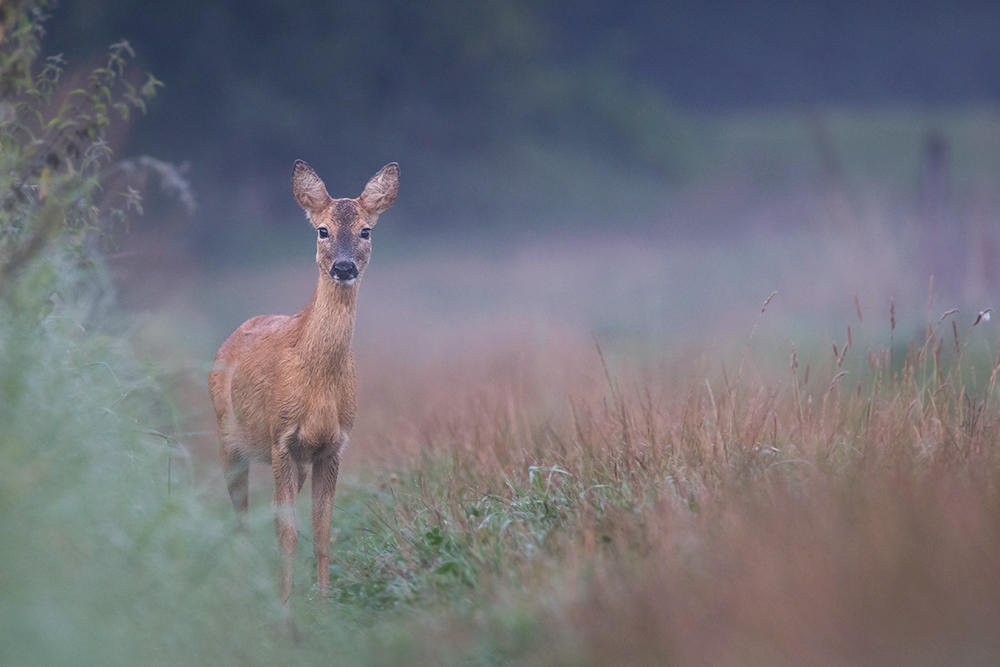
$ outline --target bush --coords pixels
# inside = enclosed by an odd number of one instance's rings
[[[133,55],[126,41],[111,46],[106,65],[91,72],[80,89],[61,88],[62,60],[56,56],[36,65],[47,1],[4,3],[0,8],[0,348],[0,562],[0,650],[5,664],[155,664],[167,654],[178,656],[198,633],[222,628],[204,621],[221,603],[231,608],[213,618],[235,620],[231,596],[203,585],[211,572],[213,581],[224,581],[217,568],[240,576],[239,603],[258,594],[270,600],[269,580],[228,566],[234,553],[228,526],[198,514],[190,494],[170,493],[176,443],[155,428],[167,413],[153,374],[144,369],[115,325],[112,288],[100,252],[114,226],[139,204],[139,193],[129,188],[110,209],[94,204],[112,157],[105,136],[114,121],[127,121],[134,109],[142,111],[160,83],[150,75],[139,88],[130,83],[126,60]],[[267,612],[267,603],[252,607]]]
[[[69,91],[59,85],[64,63],[60,55],[47,58],[37,73],[32,73],[38,57],[47,1],[24,1],[5,8],[0,45],[0,214],[0,296],[15,301],[40,295],[47,299],[58,273],[91,266],[95,259],[86,252],[95,235],[139,206],[139,193],[130,187],[119,204],[106,211],[94,205],[94,195],[100,188],[102,172],[112,155],[105,136],[114,120],[128,121],[133,109],[145,110],[145,103],[162,84],[150,74],[139,89],[126,78],[127,58],[135,55],[125,40],[111,46],[105,66],[92,70],[83,86]],[[61,251],[75,250],[77,267],[58,267]],[[19,282],[28,289],[14,289],[22,273],[33,277]],[[79,277],[93,281],[96,274],[84,270]],[[44,269],[32,265],[40,258],[48,267]]]

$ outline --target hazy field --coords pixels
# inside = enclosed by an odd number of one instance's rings
[[[428,665],[891,664],[993,664],[1000,653],[1000,515],[996,320],[974,321],[994,303],[997,206],[961,170],[947,224],[934,226],[899,188],[855,188],[858,160],[827,188],[803,187],[772,195],[755,178],[707,181],[638,223],[611,219],[524,229],[417,234],[388,211],[373,233],[374,256],[361,285],[355,341],[360,411],[337,489],[331,599],[316,599],[309,527],[303,522],[292,603],[298,638],[286,636],[275,594],[278,556],[271,519],[269,470],[257,469],[251,480],[250,531],[239,535],[218,465],[206,376],[219,343],[245,319],[264,312],[293,313],[308,302],[316,279],[312,234],[295,209],[288,218],[296,227],[272,258],[211,264],[179,255],[122,254],[110,261],[126,311],[106,311],[87,299],[57,305],[48,317],[4,329],[1,414],[6,465],[0,471],[0,654],[9,664],[424,664]],[[753,147],[788,135],[759,122],[736,133],[732,170],[752,172]],[[272,247],[271,239],[250,234],[239,243]],[[852,137],[877,135],[877,118]],[[994,174],[986,156],[975,167]],[[900,185],[913,175],[897,166]]]
[[[875,204],[864,216],[864,233],[829,232],[822,202],[804,208],[802,232],[745,231],[726,240],[672,239],[660,232],[519,235],[502,243],[394,242],[391,212],[376,231],[374,259],[363,281],[355,342],[360,382],[359,416],[337,490],[332,600],[314,600],[308,528],[304,524],[292,608],[302,638],[294,647],[277,634],[277,611],[265,599],[278,561],[269,508],[269,471],[261,468],[251,482],[252,531],[235,553],[225,532],[233,520],[215,458],[216,440],[204,380],[215,346],[246,317],[262,312],[293,312],[307,302],[316,278],[309,232],[303,231],[303,260],[176,275],[170,292],[134,332],[139,345],[167,362],[181,410],[171,481],[222,531],[215,543],[236,570],[219,583],[238,607],[203,613],[222,626],[195,649],[262,664],[286,649],[302,661],[347,650],[346,662],[433,664],[987,664],[997,657],[1000,601],[995,370],[1000,338],[991,322],[972,323],[990,303],[965,266],[931,287],[910,218]],[[244,612],[242,581],[254,577],[260,627],[249,647],[216,614]]]

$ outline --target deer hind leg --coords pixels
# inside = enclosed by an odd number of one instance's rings
[[[280,589],[281,604],[287,609],[289,605],[292,583],[292,565],[298,542],[296,502],[300,487],[299,468],[288,449],[286,440],[272,455],[272,463],[275,485],[273,505],[275,531],[282,558]]]
[[[237,452],[230,452],[223,448],[221,455],[224,474],[229,494],[235,509],[241,516],[245,516],[248,510],[248,484],[249,462],[246,458]]]
[[[340,444],[322,449],[314,455],[312,466],[312,522],[314,549],[317,569],[317,586],[319,594],[324,596],[328,593],[329,583],[329,562],[331,519],[339,467]]]

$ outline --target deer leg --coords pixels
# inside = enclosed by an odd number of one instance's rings
[[[235,452],[231,453],[223,450],[222,455],[222,465],[229,494],[235,509],[244,518],[248,510],[248,481],[249,463],[245,457]]]
[[[275,488],[273,501],[275,530],[282,559],[280,589],[281,602],[286,609],[289,605],[292,583],[292,564],[298,543],[296,502],[299,488],[298,468],[284,441],[272,454],[272,465],[274,476]]]
[[[298,488],[298,492],[300,493],[303,487],[305,482],[306,476],[305,464],[302,462],[297,462]]]
[[[329,562],[331,519],[339,467],[339,446],[334,445],[322,449],[314,455],[312,466],[312,522],[314,549],[317,569],[317,587],[320,595],[324,596],[328,593],[329,583]]]

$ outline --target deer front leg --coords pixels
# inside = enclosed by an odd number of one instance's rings
[[[331,519],[339,467],[340,442],[316,452],[313,458],[312,471],[312,523],[314,548],[317,570],[317,588],[321,596],[327,595],[329,586],[329,559]]]
[[[289,605],[292,583],[292,565],[298,542],[296,502],[300,486],[298,468],[289,451],[286,442],[282,443],[272,454],[272,464],[275,486],[273,505],[275,530],[282,559],[280,587],[280,596],[282,604],[286,609]]]

